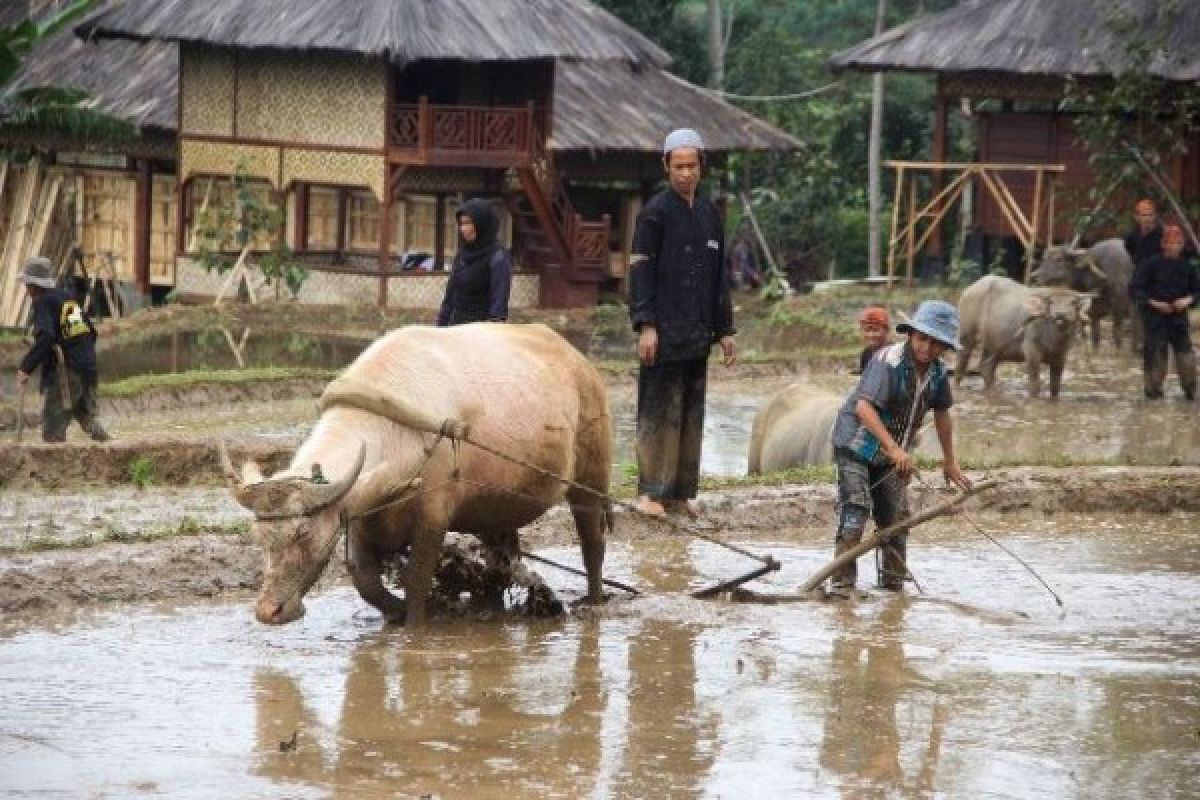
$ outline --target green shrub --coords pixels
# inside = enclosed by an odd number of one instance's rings
[[[142,454],[132,461],[128,466],[128,474],[131,482],[139,489],[143,489],[150,485],[153,481],[154,475],[154,465],[152,459]]]

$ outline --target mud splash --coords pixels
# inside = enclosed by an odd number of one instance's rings
[[[725,554],[675,539],[611,548],[610,574],[653,588],[653,594],[553,623],[509,624],[443,622],[421,632],[387,629],[345,588],[315,596],[304,621],[280,630],[256,625],[247,606],[216,603],[181,608],[137,607],[47,619],[45,627],[6,634],[0,642],[6,680],[0,684],[0,791],[15,797],[135,796],[358,797],[430,796],[439,798],[928,795],[1008,797],[1189,796],[1200,792],[1195,745],[1200,576],[1195,521],[1066,516],[1054,519],[1055,536],[1040,525],[1006,532],[1007,541],[1044,570],[1068,604],[1061,613],[1006,558],[947,524],[913,547],[913,564],[929,597],[869,596],[860,602],[763,607],[696,602],[677,593],[734,569]],[[829,554],[825,537],[773,543],[787,568],[754,588],[767,592],[794,585]],[[573,548],[542,550],[553,558],[572,559]]]

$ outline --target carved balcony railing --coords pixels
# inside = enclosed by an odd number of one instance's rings
[[[536,118],[540,111],[531,103],[521,107],[433,105],[423,97],[415,104],[399,104],[392,107],[388,130],[389,152],[392,162],[421,165],[501,167],[527,167],[534,154],[544,148],[544,142],[536,141]]]

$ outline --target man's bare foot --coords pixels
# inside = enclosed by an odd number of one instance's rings
[[[662,503],[648,496],[639,496],[633,507],[641,513],[653,516],[663,516],[666,512]]]

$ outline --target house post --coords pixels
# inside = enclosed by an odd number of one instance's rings
[[[139,159],[136,163],[135,190],[135,208],[134,231],[135,240],[134,255],[134,274],[138,293],[148,294],[150,290],[150,264],[152,201],[152,183],[151,164],[148,159]]]
[[[388,302],[388,275],[391,261],[390,256],[392,229],[391,231],[393,183],[393,167],[388,163],[384,169],[383,195],[380,205],[380,236],[378,305],[380,309],[386,309]]]
[[[436,269],[446,269],[445,260],[445,245],[446,247],[444,226],[445,204],[446,196],[440,193],[436,195],[435,214],[435,259],[434,263]]]
[[[935,94],[935,112],[932,147],[932,160],[937,163],[945,163],[947,159],[948,141],[948,105],[941,76],[939,74]],[[929,242],[929,256],[940,260],[943,255],[942,229],[940,221],[935,227]],[[932,173],[932,191],[934,198],[939,195],[943,187],[944,172],[939,169]],[[940,204],[930,209],[935,218],[939,218]]]

